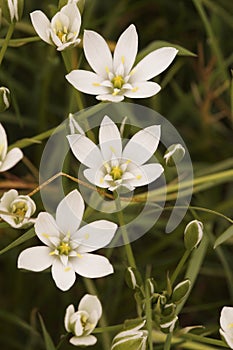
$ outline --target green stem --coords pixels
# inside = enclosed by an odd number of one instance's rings
[[[14,31],[15,25],[15,23],[11,23],[8,29],[7,35],[6,36],[2,47],[0,53],[0,66],[2,62],[6,51],[11,37]]]
[[[116,325],[104,327],[98,327],[94,329],[92,333],[95,334],[106,332],[117,332],[121,330],[122,330],[123,326],[123,324],[119,324],[121,325]]]
[[[172,333],[168,333],[170,334],[167,334],[166,340],[164,346],[164,350],[170,350],[172,337]]]
[[[186,250],[178,264],[176,268],[171,277],[171,284],[173,284],[180,273],[183,267],[189,256],[191,251],[187,250]]]
[[[218,45],[218,43],[216,39],[216,35],[213,33],[212,28],[210,24],[207,16],[205,12],[203,7],[202,0],[193,0],[193,2],[200,16],[205,27],[206,32],[210,40],[210,43],[212,47],[213,52],[216,56],[218,61],[220,70],[222,73],[224,78],[228,81],[229,79],[228,75],[224,67],[224,60],[222,56],[221,51]]]
[[[97,295],[98,297],[98,293],[96,288],[95,285],[92,280],[85,278],[83,279],[84,283],[88,292],[93,295]],[[108,331],[102,333],[102,337],[103,349],[105,350],[109,350],[111,346],[111,339],[109,335]],[[104,312],[101,317],[99,323],[101,327],[102,328],[107,330],[107,321]]]
[[[151,301],[149,288],[147,284],[146,285],[146,324],[148,332],[148,340],[149,350],[153,350],[153,346],[152,331],[153,327],[152,322],[152,316]]]
[[[117,211],[117,215],[118,217],[119,223],[121,230],[124,243],[124,245],[128,261],[129,265],[130,266],[136,268],[136,264],[133,253],[128,236],[127,230],[125,225],[123,212],[122,210],[120,197],[119,197],[117,192],[114,193],[115,199],[115,203]]]

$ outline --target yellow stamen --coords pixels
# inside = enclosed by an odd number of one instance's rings
[[[77,252],[77,257],[80,258],[82,258],[82,255],[78,253]]]
[[[49,238],[49,235],[45,233],[43,233],[42,236],[46,238]]]
[[[111,145],[110,148],[111,152],[115,154],[116,151],[115,150]]]
[[[113,87],[117,89],[121,89],[122,87],[125,83],[123,77],[120,75],[115,76],[112,80],[113,86]]]
[[[122,56],[121,59],[122,64],[126,63],[125,62],[125,56]]]
[[[139,88],[137,87],[134,88],[130,91],[134,92],[137,92]]]
[[[141,175],[137,175],[136,178],[138,180],[139,180],[143,177]]]
[[[110,71],[108,66],[106,66],[105,69],[108,74]]]
[[[69,243],[65,242],[61,242],[59,246],[57,248],[59,252],[60,255],[69,255],[70,251],[71,251],[71,247],[70,247]]]
[[[70,271],[71,269],[71,267],[67,267],[63,270],[66,272]]]
[[[97,87],[100,86],[100,83],[95,82],[93,83],[92,84],[92,85]]]
[[[84,238],[87,240],[90,236],[88,233],[84,235]]]

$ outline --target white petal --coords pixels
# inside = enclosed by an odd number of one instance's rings
[[[120,95],[106,94],[108,93],[100,95],[99,95],[95,98],[98,100],[102,101],[117,102],[122,102],[120,101],[124,100],[124,96],[122,95]]]
[[[52,215],[48,213],[44,212],[40,212],[36,220],[35,227],[35,231],[39,239],[45,244],[49,246],[51,246],[51,240],[53,237],[58,238],[60,235],[60,233],[56,223]]]
[[[106,245],[110,243],[117,229],[117,225],[115,223],[105,220],[98,220],[84,226],[79,230],[76,236],[78,241],[81,242],[81,246],[78,248],[78,252],[81,253],[90,252],[101,248],[106,246]]]
[[[52,271],[52,276],[55,282],[57,287],[63,291],[66,291],[71,288],[74,283],[76,278],[75,273],[71,266],[65,266],[61,263],[59,259],[55,259],[52,266],[51,273]]]
[[[133,74],[131,76],[131,82],[144,81],[148,80],[158,75],[166,69],[171,64],[175,57],[178,52],[178,50],[174,48],[170,47],[163,47],[152,52],[142,59],[133,70]]]
[[[131,180],[129,180],[130,185],[137,187],[138,186],[143,186],[148,184],[154,181],[159,177],[160,177],[164,170],[162,166],[159,164],[147,164],[139,167],[138,167],[137,171],[134,172],[134,174],[136,178]]]
[[[81,23],[81,16],[79,10],[77,6],[73,1],[72,3],[70,3],[65,6],[63,6],[60,12],[63,14],[65,14],[69,19],[70,24],[69,27],[68,29],[71,30],[71,28],[70,26],[72,26],[75,24],[75,29],[73,26],[72,28],[73,33],[74,31],[78,34],[80,29]]]
[[[35,247],[29,248],[21,252],[18,258],[18,268],[20,268],[37,272],[42,271],[46,269],[51,266],[54,259],[50,254],[51,250],[50,248],[42,246],[37,246]]]
[[[83,173],[84,173],[84,175],[89,182],[101,188],[108,188],[109,186],[109,185],[104,179],[104,175],[102,171],[97,169],[85,169]]]
[[[73,330],[70,327],[70,319],[71,317],[75,312],[74,306],[72,304],[68,306],[65,313],[64,322],[65,328],[67,332],[71,332]]]
[[[154,125],[141,130],[134,135],[129,141],[125,147],[123,151],[123,155],[122,157],[126,159],[136,163],[138,165],[145,163],[154,153],[158,146],[160,138],[161,130],[160,125]]]
[[[6,171],[7,170],[15,166],[23,157],[23,152],[18,148],[14,148],[8,152],[0,168],[0,172]]]
[[[108,71],[112,71],[112,56],[109,48],[106,42],[102,36],[97,33],[93,31],[88,30],[84,30],[84,35],[83,42],[84,52],[87,60],[90,65],[95,72],[101,76],[106,79],[108,76]]]
[[[99,149],[90,139],[83,135],[80,135],[77,134],[73,135],[68,135],[67,138],[69,142],[72,151],[75,157],[83,164],[89,167],[98,169],[103,163],[103,161],[100,150]]]
[[[56,222],[58,226],[64,234],[70,233],[71,234],[77,230],[81,222],[83,215],[84,210],[85,208],[83,199],[81,195],[77,190],[74,190],[68,194],[59,204],[56,211]]]
[[[73,47],[77,46],[80,42],[81,41],[80,39],[76,39],[76,40],[69,42],[67,42],[57,47],[58,52],[59,51],[62,51],[69,47]]]
[[[81,256],[72,260],[72,264],[75,271],[79,274],[84,277],[91,278],[97,278],[105,276],[110,274],[113,273],[113,268],[108,259],[102,256],[93,254],[87,254],[89,253],[81,255]]]
[[[10,205],[18,196],[18,191],[14,189],[12,189],[4,193],[2,197],[1,196],[0,205],[2,209],[3,207],[7,209],[8,210],[10,209]]]
[[[4,160],[5,156],[6,156],[8,144],[7,140],[7,136],[5,130],[0,122],[0,160]]]
[[[79,346],[89,346],[93,345],[97,342],[97,338],[95,336],[91,335],[88,335],[86,336],[79,337],[75,336],[73,337],[69,340],[72,345]]]
[[[221,310],[220,321],[220,325],[224,332],[225,331],[229,331],[229,324],[233,324],[233,307],[223,307],[222,312]]]
[[[85,310],[90,316],[94,309],[97,313],[98,320],[101,317],[102,313],[102,307],[100,302],[97,296],[93,295],[86,294],[80,301],[78,308],[79,311]]]
[[[124,68],[124,75],[127,75],[130,71],[134,63],[136,56],[138,48],[138,37],[137,32],[135,27],[132,23],[121,35],[117,42],[116,47],[114,52],[114,56],[113,60],[114,64],[114,69],[115,73],[116,71],[121,64],[123,64]]]
[[[224,332],[220,329],[219,331],[221,335],[224,339],[228,346],[232,349],[233,349],[233,337],[226,332]]]
[[[74,70],[65,76],[69,83],[73,85],[76,89],[85,93],[93,95],[104,94],[108,92],[108,88],[105,87],[100,85],[103,80],[104,79],[100,76],[92,72],[83,70]]]
[[[50,44],[51,44],[51,41],[48,34],[48,30],[50,27],[50,21],[42,11],[37,10],[31,13],[30,14],[30,15],[33,26],[35,30],[42,40]]]
[[[154,82],[140,82],[136,83],[133,83],[132,85],[132,89],[130,90],[125,90],[127,91],[123,94],[127,97],[132,98],[145,98],[150,97],[158,93],[161,89],[160,85]]]
[[[99,133],[99,141],[101,150],[104,160],[110,160],[112,156],[113,153],[116,158],[121,158],[122,148],[122,143],[120,133],[115,123],[107,116],[105,116],[102,121],[100,126]]]

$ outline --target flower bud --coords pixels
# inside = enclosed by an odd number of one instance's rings
[[[134,289],[141,286],[142,284],[142,280],[140,274],[137,269],[132,267],[128,267],[125,274],[125,278],[126,282],[129,287],[129,288]]]
[[[193,249],[197,247],[197,246],[200,242],[203,236],[203,223],[197,220],[192,220],[186,227],[184,233],[184,242],[186,249],[191,251]]]
[[[145,323],[145,321],[139,323],[139,325],[134,327],[135,328],[128,329],[117,334],[113,340],[112,347],[111,345],[111,350],[122,350],[129,349],[142,350],[146,350],[146,345],[148,334],[149,333],[145,330],[141,330]]]
[[[72,2],[76,4],[81,14],[83,13],[84,8],[85,4],[85,0],[60,0],[59,3],[59,4],[58,8],[60,9],[64,6],[70,3],[72,3]]]
[[[0,87],[0,112],[4,112],[5,110],[9,108],[10,104],[10,92],[8,88],[4,87]]]
[[[162,331],[167,332],[173,332],[174,329],[177,321],[178,319],[178,318],[176,315],[173,319],[167,322],[163,323],[160,324],[160,326],[162,330]]]
[[[177,285],[176,286],[173,291],[172,296],[171,298],[173,303],[177,304],[181,302],[185,297],[189,291],[191,283],[188,279],[181,282]]]
[[[180,144],[172,144],[172,145],[168,147],[167,151],[165,153],[164,158],[167,166],[173,166],[179,163],[183,158],[185,154],[185,150],[183,146]]]
[[[8,22],[12,23],[13,22],[19,22],[22,16],[24,4],[24,0],[0,0],[0,7],[1,7],[4,18],[6,18]]]

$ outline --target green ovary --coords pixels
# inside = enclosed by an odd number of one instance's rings
[[[71,248],[68,242],[65,242],[63,240],[57,248],[58,251],[60,255],[66,255],[68,256],[71,250]]]
[[[118,167],[113,167],[111,170],[110,174],[112,177],[114,181],[119,180],[122,178],[123,171]]]
[[[124,84],[125,84],[123,77],[120,75],[116,75],[118,76],[115,76],[112,80],[113,87],[117,89],[121,89]]]
[[[13,204],[12,209],[12,214],[14,214],[16,215],[15,219],[16,223],[21,223],[24,219],[26,213],[28,209],[28,206],[24,203],[26,202],[20,201],[22,202],[19,202],[15,204]]]

